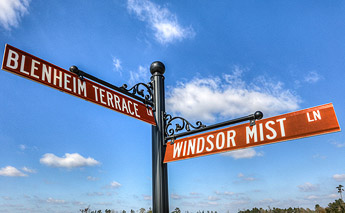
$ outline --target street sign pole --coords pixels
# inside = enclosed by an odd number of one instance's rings
[[[165,106],[164,75],[165,67],[163,63],[157,61],[152,63],[150,67],[150,71],[152,75],[151,79],[153,84],[153,108],[156,121],[156,126],[152,126],[152,189],[152,193],[153,213],[168,213],[169,211],[168,181],[167,170],[167,164],[164,164],[163,161],[165,154],[165,119],[164,121]]]

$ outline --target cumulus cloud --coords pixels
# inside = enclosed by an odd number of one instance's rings
[[[114,65],[114,70],[122,75],[122,69],[121,60],[115,57],[112,57],[113,67]]]
[[[23,144],[20,144],[19,147],[20,150],[25,151],[23,150],[27,149],[27,146]]]
[[[223,156],[231,157],[237,160],[238,159],[250,159],[255,157],[259,157],[263,156],[263,153],[259,152],[256,152],[254,148],[246,148],[248,149],[243,149],[231,151],[229,152],[221,153],[222,157]]]
[[[110,184],[110,188],[117,188],[121,187],[121,184],[115,181],[112,181]]]
[[[333,179],[340,182],[341,181],[345,181],[345,174],[335,174],[334,176],[333,174]]]
[[[164,8],[150,1],[146,0],[127,0],[127,7],[129,11],[134,13],[140,20],[146,22],[153,31],[155,36],[156,40],[162,44],[170,43],[176,40],[181,40],[187,38],[194,37],[194,30],[190,27],[182,27],[178,22],[176,15],[172,13],[166,8]]]
[[[181,200],[182,198],[183,197],[177,194],[172,193],[171,196],[170,194],[171,199],[177,200]]]
[[[28,168],[29,167],[24,167],[21,169],[25,172],[30,173],[36,173],[36,170]]]
[[[25,174],[17,169],[17,168],[10,166],[6,166],[8,167],[1,168],[0,171],[0,176],[17,177],[24,177],[28,175],[26,174]]]
[[[218,118],[229,118],[237,116],[242,116],[252,114],[258,110],[262,111],[265,116],[276,114],[280,112],[291,111],[295,110],[299,107],[300,99],[289,90],[283,88],[283,83],[279,82],[272,82],[260,76],[249,84],[242,80],[243,70],[238,67],[234,67],[232,74],[225,74],[223,77],[197,78],[185,83],[180,82],[177,86],[171,89],[168,93],[168,97],[166,101],[167,110],[172,114],[181,115],[186,118],[189,119],[213,122]]]
[[[55,199],[50,197],[46,200],[47,203],[54,204],[63,204],[68,203],[64,200]]]
[[[131,71],[129,72],[130,76],[128,83],[129,83],[129,86],[132,86],[140,82],[148,82],[150,78],[150,74],[149,70],[143,67],[144,66],[139,66],[137,71]]]
[[[88,176],[87,179],[87,180],[91,181],[95,181],[99,179],[97,178],[92,176]]]
[[[306,184],[300,185],[298,186],[299,190],[303,192],[311,192],[318,191],[319,189],[319,185],[310,183],[308,182],[304,183]]]
[[[242,173],[239,173],[238,175],[238,179],[239,178],[243,181],[254,181],[257,180],[253,177],[246,176]]]
[[[152,200],[152,196],[150,195],[142,195],[144,200]]]
[[[55,167],[70,168],[81,167],[90,166],[94,166],[100,164],[98,161],[90,157],[86,158],[77,153],[66,153],[63,157],[59,157],[51,153],[47,153],[43,155],[44,156],[40,159],[40,163],[50,167]]]
[[[308,83],[314,83],[318,82],[322,77],[316,72],[312,71],[310,72],[304,77],[304,81]]]
[[[332,144],[336,146],[338,148],[344,148],[345,147],[345,143],[336,142],[332,142]]]
[[[0,3],[0,24],[5,30],[9,30],[13,27],[17,27],[19,23],[21,18],[25,15],[28,14],[28,9],[30,1],[31,0],[1,0]]]

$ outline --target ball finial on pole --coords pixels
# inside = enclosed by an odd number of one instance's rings
[[[156,61],[152,63],[150,67],[150,71],[152,75],[157,72],[162,75],[165,73],[165,67],[163,63],[159,61]]]

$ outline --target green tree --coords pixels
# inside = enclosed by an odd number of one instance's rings
[[[338,190],[339,195],[340,193],[341,200],[343,200],[342,194],[342,190],[343,192],[344,190],[342,185],[340,185],[336,187]]]
[[[145,213],[146,209],[145,211],[145,208],[142,208],[138,211],[141,213]]]
[[[171,213],[181,213],[181,211],[177,206],[174,211]]]
[[[335,200],[333,203],[329,203],[327,209],[326,207],[326,212],[329,213],[344,213],[345,211],[345,204],[343,200],[341,199],[337,199],[339,200]]]

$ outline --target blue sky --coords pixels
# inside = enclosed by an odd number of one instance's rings
[[[149,65],[158,59],[165,64],[166,104],[167,112],[175,116],[182,116],[193,122],[200,120],[207,125],[260,111],[267,117],[332,102],[341,127],[344,126],[345,106],[344,91],[345,49],[345,2],[340,0],[328,1],[317,0],[263,1],[245,0],[223,1],[183,1],[113,0],[103,1],[81,0],[66,1],[18,0],[1,0],[0,5],[0,47],[2,53],[7,43],[65,69],[74,64],[84,71],[118,86],[150,81]],[[142,207],[147,209],[151,206],[151,125],[1,70],[0,78],[0,208],[5,212],[76,212],[90,205],[91,209],[137,210]],[[168,163],[170,209],[177,207],[184,211],[211,210],[235,212],[239,209],[258,207],[314,207],[316,203],[325,206],[339,197],[335,187],[345,183],[345,141],[343,132],[339,132],[244,150]]]

